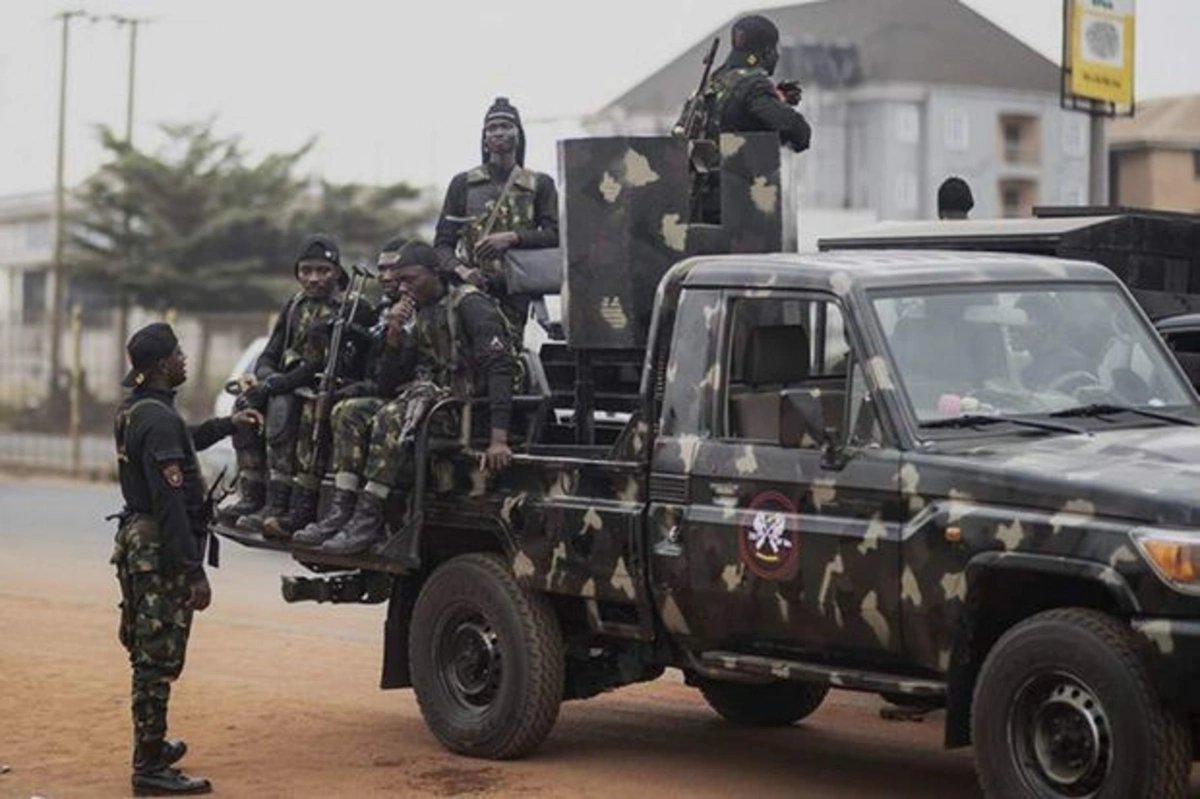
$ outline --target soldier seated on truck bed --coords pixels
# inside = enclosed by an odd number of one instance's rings
[[[397,279],[403,296],[390,316],[386,334],[388,347],[395,352],[397,384],[405,384],[397,399],[383,406],[375,419],[361,479],[367,481],[357,495],[354,513],[341,531],[321,545],[321,551],[333,554],[358,554],[385,537],[384,504],[392,490],[410,484],[413,478],[413,445],[418,425],[425,413],[441,399],[452,396],[464,400],[483,394],[488,398],[490,437],[482,465],[491,472],[505,468],[511,460],[508,436],[514,385],[520,373],[511,331],[495,299],[470,285],[448,286],[439,275],[437,253],[424,243],[411,243],[396,254]],[[444,419],[449,431],[456,426],[452,417]]]
[[[267,519],[283,516],[301,499],[315,508],[315,486],[303,477],[312,472],[316,455],[311,446],[315,407],[295,394],[296,389],[311,385],[325,358],[324,347],[309,335],[317,323],[336,313],[340,293],[350,282],[341,264],[338,245],[328,236],[314,235],[303,241],[294,264],[294,273],[302,289],[288,300],[274,326],[269,339],[235,405],[236,409],[251,408],[263,411],[267,420],[264,431],[238,434],[233,440],[240,474],[239,500],[221,509],[220,518],[242,528],[260,531]],[[269,484],[264,486],[264,473],[269,467]]]
[[[332,451],[330,465],[335,491],[326,514],[292,535],[292,542],[304,546],[319,546],[343,528],[353,516],[376,417],[382,407],[404,388],[403,377],[402,347],[390,346],[386,332],[391,317],[413,302],[411,296],[400,293],[398,277],[401,254],[413,243],[399,237],[384,245],[377,260],[382,297],[374,312],[374,323],[370,328],[370,341],[364,360],[362,378],[334,391],[334,404],[330,416]]]

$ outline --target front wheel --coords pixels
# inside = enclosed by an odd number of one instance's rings
[[[538,747],[556,722],[563,691],[564,667],[563,645],[558,621],[543,597],[524,591],[500,558],[480,553],[456,557],[437,568],[422,588],[413,611],[409,644],[413,689],[426,724],[444,746],[459,754],[490,759],[505,759],[523,756]]]
[[[775,682],[763,684],[712,680],[705,679],[699,686],[705,700],[720,716],[733,723],[757,726],[786,726],[806,718],[818,709],[829,691],[829,686],[799,682]]]
[[[1191,763],[1190,734],[1182,719],[1163,708],[1129,628],[1105,614],[1085,609],[1059,609],[1038,614],[1006,632],[988,654],[976,685],[971,715],[977,770],[986,797],[1037,797],[1041,799],[1092,797],[1099,799],[1174,799],[1186,796]]]

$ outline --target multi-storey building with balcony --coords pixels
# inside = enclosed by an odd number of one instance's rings
[[[947,175],[963,176],[974,190],[977,217],[1021,216],[1038,204],[1073,205],[1087,202],[1088,118],[1059,108],[1059,67],[958,0],[825,0],[763,10],[781,29],[781,63],[776,77],[800,78],[804,85],[802,109],[815,129],[811,151],[790,161],[797,205],[805,210],[830,209],[868,213],[882,219],[932,218],[936,213],[936,190]],[[720,61],[728,51],[729,24],[724,26],[586,120],[593,134],[658,134],[667,131],[699,79],[701,59],[713,35],[722,38]],[[1047,8],[1048,20],[1060,12]]]

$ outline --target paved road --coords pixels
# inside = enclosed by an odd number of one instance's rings
[[[172,698],[172,732],[188,736],[192,749],[185,764],[213,779],[224,796],[486,796],[611,797],[626,795],[709,797],[743,796],[807,798],[978,797],[970,752],[943,752],[936,718],[920,723],[881,722],[875,697],[836,692],[808,722],[786,730],[735,729],[721,722],[676,676],[566,705],[544,749],[522,762],[492,763],[458,758],[443,751],[425,729],[410,691],[378,691],[382,607],[286,605],[278,598],[278,574],[297,570],[285,556],[226,544],[224,567],[213,576],[215,604],[196,621],[187,669]],[[115,639],[117,589],[107,563],[113,530],[100,519],[119,504],[111,486],[0,479],[0,766],[0,797],[103,797],[123,795],[128,785],[128,670]]]

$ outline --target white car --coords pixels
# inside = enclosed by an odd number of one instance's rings
[[[236,459],[231,438],[225,438],[198,454],[207,479],[214,479],[222,468],[226,468],[226,478],[231,479],[236,471]],[[235,380],[241,375],[251,371],[255,362],[268,342],[268,337],[263,336],[254,340],[239,356],[226,381]],[[214,417],[224,417],[232,414],[235,397],[221,389],[214,400],[213,413]]]

